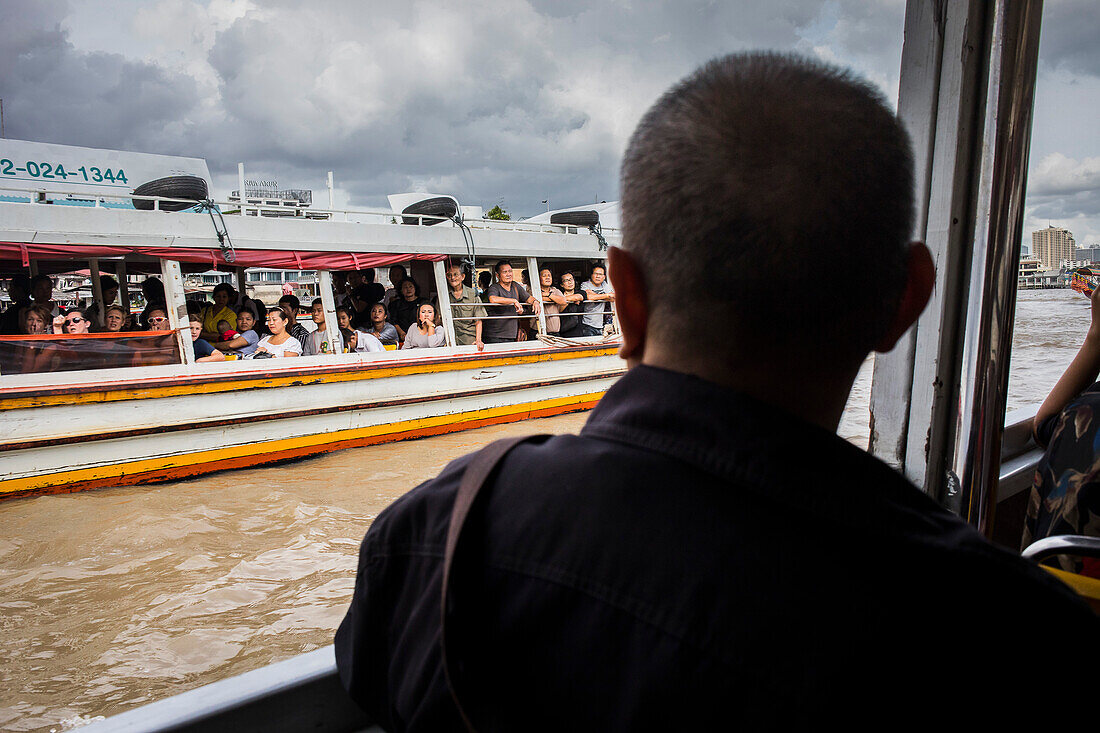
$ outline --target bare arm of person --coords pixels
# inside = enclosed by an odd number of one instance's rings
[[[523,304],[518,299],[512,298],[506,298],[493,295],[489,295],[489,301],[491,304],[506,305],[511,305],[515,307],[517,313],[522,313],[523,309]]]
[[[223,350],[232,350],[246,348],[249,344],[248,340],[244,337],[239,335],[228,341],[210,341],[211,345],[216,349]]]
[[[484,343],[482,339],[483,322],[480,318],[475,323],[475,344],[477,351],[481,352],[484,348]]]
[[[1091,297],[1091,323],[1083,343],[1079,351],[1040,407],[1033,421],[1033,431],[1046,420],[1059,412],[1085,389],[1097,380],[1100,369],[1100,288],[1096,288]]]
[[[563,307],[567,305],[567,298],[558,291],[552,289],[549,294],[547,300],[543,302],[552,302]]]
[[[215,348],[213,352],[208,356],[196,358],[196,362],[211,362],[224,361],[226,357],[223,353]]]

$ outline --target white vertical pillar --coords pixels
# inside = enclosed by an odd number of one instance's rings
[[[448,346],[457,346],[453,317],[449,295],[449,287],[446,281],[446,260],[434,262],[434,272],[439,305]]]
[[[320,293],[325,314],[326,339],[329,344],[330,353],[337,354],[341,353],[339,325],[335,311],[335,301],[333,292],[331,271],[326,270],[317,270]]]
[[[179,262],[174,260],[160,259],[162,278],[164,287],[170,327],[175,333],[176,338],[184,364],[191,364],[195,362],[194,348],[188,328],[188,316],[186,306],[183,276]]]
[[[334,182],[333,171],[327,171],[327,183],[329,199],[329,210],[331,211],[335,208],[334,197]]]
[[[238,164],[238,188],[240,208],[240,215],[245,216],[245,201],[244,168],[243,161]]]
[[[530,293],[536,300],[540,302],[540,310],[537,318],[539,334],[546,335],[546,320],[544,304],[541,303],[542,297],[537,258],[533,257],[527,257],[527,264]]]

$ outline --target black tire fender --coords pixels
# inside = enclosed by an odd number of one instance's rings
[[[208,186],[205,180],[197,176],[181,175],[161,178],[141,184],[134,189],[133,194],[139,196],[158,196],[183,199],[196,202],[208,199]],[[178,202],[169,202],[161,201],[158,208],[163,211],[180,211],[193,207],[194,203]],[[132,199],[133,207],[140,210],[154,210],[154,204],[153,200],[137,199]]]

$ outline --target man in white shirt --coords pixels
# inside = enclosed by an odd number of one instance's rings
[[[605,267],[600,263],[592,267],[589,280],[581,284],[581,289],[585,291],[586,299],[583,303],[584,313],[580,327],[582,336],[598,336],[603,334],[604,316],[607,303],[614,302],[615,298],[615,293],[606,277]]]

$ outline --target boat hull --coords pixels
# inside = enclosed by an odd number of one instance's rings
[[[143,378],[108,379],[84,384],[9,387],[1,391],[0,411],[12,437],[0,443],[0,499],[174,480],[219,471],[274,463],[347,448],[422,437],[502,423],[591,409],[623,371],[623,363],[606,343],[567,349],[531,347],[470,353],[439,349],[440,354],[389,352],[364,358],[346,357],[338,365],[322,358],[302,359],[291,367],[260,362],[164,368]]]

